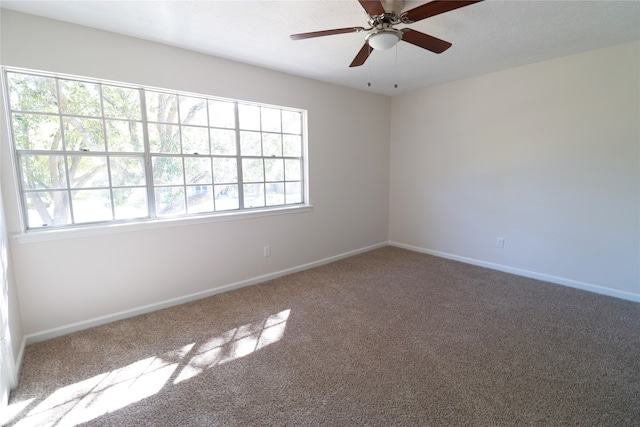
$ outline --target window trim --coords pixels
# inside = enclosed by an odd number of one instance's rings
[[[19,234],[14,234],[13,237],[18,243],[23,244],[91,237],[109,234],[131,232],[178,227],[249,219],[263,217],[303,213],[312,211],[314,206],[310,204],[298,205],[300,204],[281,207],[239,211],[231,213],[227,212],[210,215],[175,217],[163,219],[154,219],[107,223],[101,223],[97,225],[83,225],[46,229],[27,230]]]
[[[1,66],[0,77],[6,112],[4,119],[7,123],[7,134],[10,150],[15,193],[18,207],[21,232],[13,236],[20,243],[25,243],[100,235],[116,232],[124,232],[234,220],[311,211],[313,207],[310,202],[309,182],[308,135],[308,111],[303,109],[221,97],[172,89],[128,83],[103,79],[23,68]],[[210,211],[206,212],[163,217],[153,217],[156,206],[151,203],[152,199],[147,200],[150,217],[71,224],[53,227],[28,228],[21,171],[18,149],[15,142],[12,121],[12,112],[7,73],[19,73],[66,80],[73,80],[104,85],[113,85],[140,91],[145,151],[141,154],[147,159],[154,155],[149,150],[148,130],[147,126],[151,123],[146,116],[147,112],[145,108],[146,97],[141,94],[147,91],[173,94],[226,102],[231,102],[235,104],[236,135],[240,133],[238,109],[239,104],[278,109],[282,111],[293,111],[301,113],[301,183],[302,201],[298,203],[273,206],[248,207],[232,210]],[[147,192],[154,192],[155,185],[148,186],[153,180],[150,171],[146,168]],[[239,164],[238,174],[241,175],[240,163],[244,157],[238,148],[235,157]],[[236,137],[236,144],[240,145],[240,139]],[[184,158],[186,154],[180,153],[180,158]],[[238,187],[243,187],[239,178]],[[103,114],[101,120],[107,120]],[[260,156],[261,160],[269,157]],[[114,151],[113,155],[120,154]],[[109,190],[113,188],[110,183]]]

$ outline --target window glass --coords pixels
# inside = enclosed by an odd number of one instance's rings
[[[180,127],[176,125],[161,123],[150,123],[147,127],[148,133],[150,152],[155,153],[169,153],[178,154],[181,152],[180,133]]]
[[[186,212],[184,196],[184,187],[180,186],[180,187],[173,186],[171,187],[161,187],[155,189],[156,211],[159,217],[168,216],[172,216],[185,214]]]
[[[281,110],[277,109],[262,107],[261,110],[261,120],[262,126],[261,130],[267,132],[281,132],[282,129],[281,124]]]
[[[192,125],[201,125],[206,126],[208,123],[207,103],[205,99],[179,95],[180,123]]]
[[[67,78],[40,73],[6,70],[4,79],[9,101],[9,120],[21,195],[24,221],[28,230],[83,224],[100,224],[112,221],[130,221],[300,204],[304,202],[303,111],[174,92],[82,78]]]
[[[136,89],[103,85],[102,88],[104,108],[104,116],[110,118],[115,118],[137,120],[141,120],[140,95],[140,91]]]
[[[208,129],[203,127],[183,126],[182,129],[182,150],[184,154],[210,154],[209,145],[209,134]]]
[[[239,125],[240,129],[245,130],[260,130],[260,107],[251,105],[240,104],[238,105],[239,119]]]
[[[153,175],[153,180],[154,184],[159,185],[184,184],[184,175],[182,157],[166,156],[161,157],[152,157]]]
[[[106,149],[104,124],[101,119],[97,119],[74,117],[62,117],[65,146],[65,149],[71,151],[97,151],[104,152]]]
[[[143,152],[144,149],[142,124],[138,122],[115,120],[106,120],[106,134],[108,151],[119,152]]]
[[[60,91],[59,89],[61,110],[63,114],[99,117],[101,116],[101,109],[100,90],[99,85],[80,81],[60,80]]]
[[[117,187],[128,186],[145,186],[146,182],[145,178],[144,157],[140,156],[110,156],[110,169],[112,185]]]
[[[174,94],[162,93],[150,91],[146,91],[145,95],[147,116],[147,120],[154,122],[169,123],[178,123],[178,97]]]
[[[13,117],[12,123],[14,131],[14,137],[16,148],[22,150],[49,150],[62,149],[62,137],[60,129],[60,118],[56,116],[37,114],[27,114],[15,113]]]
[[[107,166],[107,160],[106,156],[94,156],[76,155],[74,156],[67,156],[67,161],[69,168],[74,171],[74,177],[71,184],[72,188],[109,187],[109,176]]]
[[[11,107],[13,111],[37,112],[46,113],[58,113],[57,89],[56,80],[53,78],[41,76],[36,76],[27,74],[7,73],[9,96]]]
[[[284,133],[300,135],[302,132],[301,124],[302,126],[302,117],[301,113],[297,112],[283,110],[282,113],[283,131]]]
[[[113,188],[114,214],[116,220],[121,220],[143,218],[148,217],[148,205],[146,188]]]
[[[236,127],[235,112],[235,104],[231,102],[215,101],[209,100],[209,108],[210,126],[222,128],[230,128],[232,129]]]

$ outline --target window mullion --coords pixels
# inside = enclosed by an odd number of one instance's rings
[[[239,111],[238,102],[234,102],[235,116],[235,122],[236,144],[237,173],[238,183],[238,195],[239,209],[244,209],[244,193],[242,161],[241,150],[240,132]]]
[[[71,183],[69,163],[64,136],[64,122],[62,118],[60,88],[60,79],[55,77],[56,87],[56,97],[58,108],[58,118],[60,129],[60,137],[61,149],[65,168],[66,188],[67,198],[69,206],[70,224],[76,224],[75,220],[73,200],[71,192]]]
[[[140,89],[141,114],[143,135],[144,153],[143,153],[145,169],[145,177],[147,197],[148,212],[149,218],[157,218],[154,187],[153,180],[153,174],[150,150],[149,135],[148,127],[149,125],[147,114],[146,101],[146,94],[144,89]]]

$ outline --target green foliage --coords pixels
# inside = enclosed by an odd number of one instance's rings
[[[29,228],[63,224],[148,217],[147,182],[145,163],[145,134],[151,156],[152,183],[155,187],[156,213],[161,216],[249,207],[302,202],[302,116],[300,112],[255,105],[75,80],[8,72],[7,77],[12,129],[20,168]],[[147,124],[142,122],[142,95],[145,99]],[[239,175],[244,180],[242,204],[239,198]]]
[[[9,97],[12,111],[38,112],[45,113],[58,113],[57,94],[55,79],[44,77],[25,74],[7,73],[9,89]]]

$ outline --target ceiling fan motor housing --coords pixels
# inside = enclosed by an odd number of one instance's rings
[[[376,50],[386,50],[396,45],[402,38],[402,31],[394,28],[392,26],[401,23],[401,14],[405,4],[405,0],[381,0],[382,5],[385,13],[381,15],[370,15],[369,24],[375,29],[366,36],[366,40],[371,47]]]
[[[381,0],[384,9],[386,13],[391,13],[396,15],[400,15],[404,9],[405,1],[406,0]]]

